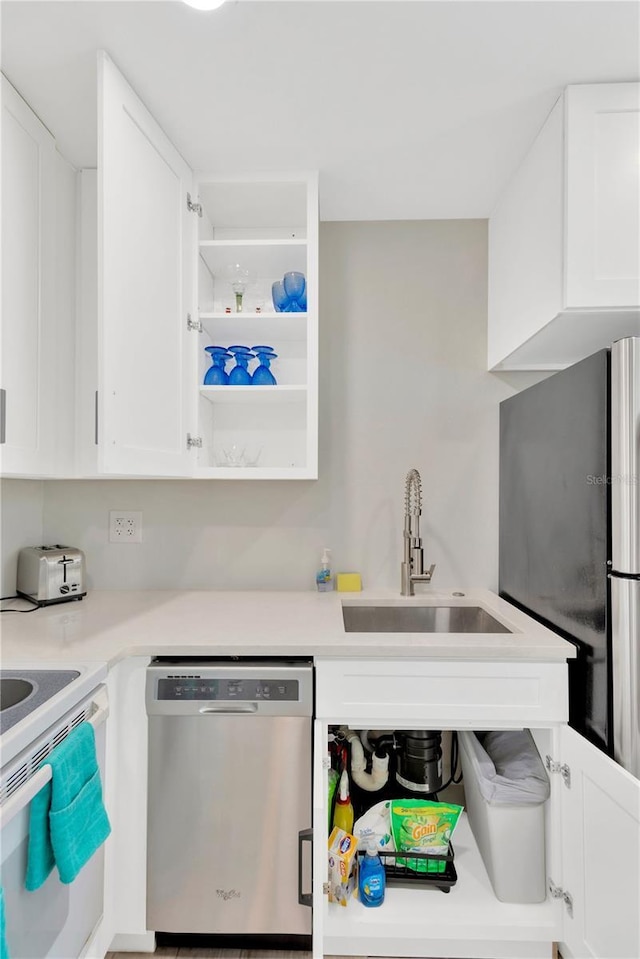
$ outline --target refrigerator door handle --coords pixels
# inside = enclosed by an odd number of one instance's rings
[[[640,706],[639,702],[640,684],[640,580],[615,576],[610,577],[611,588],[612,638],[613,706],[614,756],[617,762],[636,777],[640,779]]]
[[[621,574],[640,574],[640,337],[627,337],[613,343],[611,354],[611,499],[612,569]]]

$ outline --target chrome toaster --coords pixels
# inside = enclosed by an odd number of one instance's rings
[[[45,605],[72,600],[81,599],[86,593],[85,560],[84,553],[76,548],[59,545],[28,547],[20,550],[17,571],[17,593],[29,598],[40,605]]]

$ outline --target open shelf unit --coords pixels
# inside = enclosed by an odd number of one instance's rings
[[[197,365],[198,387],[198,476],[224,479],[317,478],[318,356],[318,240],[317,175],[226,179],[199,177],[198,198],[202,212],[198,225],[197,303],[200,328]],[[205,347],[215,345],[227,348],[238,343],[245,346],[270,345],[277,355],[270,368],[277,381],[277,386],[204,386],[204,377],[211,363]],[[307,283],[307,311],[303,313],[277,313],[273,307],[271,285],[289,271],[304,273]],[[250,273],[239,312],[227,268],[236,264]],[[244,449],[251,463],[258,456],[257,466],[239,467],[225,465]],[[256,358],[249,363],[249,374],[259,365]],[[228,373],[234,361],[227,362]]]

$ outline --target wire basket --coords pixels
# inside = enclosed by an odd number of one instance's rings
[[[457,873],[453,862],[454,858],[453,844],[449,843],[447,853],[443,855],[437,855],[425,852],[400,853],[396,850],[377,850],[385,868],[386,884],[391,885],[427,887],[431,886],[447,893],[457,881]],[[366,855],[366,850],[358,850],[358,857]],[[425,867],[423,872],[421,868],[423,862]]]

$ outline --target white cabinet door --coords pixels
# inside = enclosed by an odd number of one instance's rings
[[[187,328],[187,314],[193,311],[191,299],[193,260],[191,235],[196,217],[187,209],[187,194],[191,189],[192,172],[106,54],[99,54],[98,249],[99,344],[100,360],[99,430],[101,453],[101,472],[134,475],[188,475],[191,469],[187,443],[189,402],[193,379],[190,380],[192,346]]]
[[[563,875],[562,888],[572,896],[573,916],[565,915],[563,955],[568,959],[638,959],[640,950],[640,782],[568,726],[559,733],[562,761],[570,767],[571,787],[561,786]]]
[[[640,302],[640,175],[639,170],[640,126],[640,83],[617,83],[567,87],[566,94],[566,211],[566,256],[565,275],[567,307],[637,307]]]
[[[55,198],[56,156],[54,139],[13,87],[2,77],[2,383],[4,410],[4,433],[2,449],[2,473],[12,475],[44,475],[53,473],[55,409]]]

